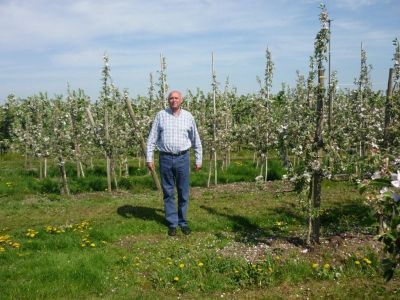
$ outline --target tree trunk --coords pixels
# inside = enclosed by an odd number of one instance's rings
[[[85,177],[85,173],[84,172],[82,163],[79,161],[79,165],[81,174],[84,179]]]
[[[115,170],[115,161],[113,156],[112,156],[110,161],[111,175],[114,182],[115,191],[116,190],[118,190],[118,185],[117,178]]]
[[[218,183],[217,168],[217,152],[215,148],[214,153],[214,184],[217,185]]]
[[[70,195],[70,193],[68,185],[66,172],[65,167],[65,162],[62,156],[60,154],[58,158],[59,164],[58,162],[60,172],[61,180],[62,184],[61,193],[62,194]]]
[[[207,184],[207,188],[211,187],[210,186],[211,177],[212,173],[212,163],[213,153],[211,150],[210,154],[209,167],[209,171]]]
[[[394,69],[390,67],[389,72],[388,85],[386,95],[385,109],[384,130],[384,138],[383,145],[386,150],[390,147],[390,141],[389,143],[390,137],[389,130],[391,122],[392,107],[393,105],[392,101],[393,89],[392,87],[393,83],[393,73]]]
[[[106,160],[107,176],[107,188],[108,192],[112,192],[112,188],[111,171],[111,159],[107,153],[106,154]]]
[[[44,160],[44,178],[47,178],[47,167],[48,169],[47,164],[47,157],[45,157]]]
[[[316,127],[313,146],[312,145],[313,152],[317,155],[313,162],[313,170],[310,189],[310,196],[312,200],[311,217],[312,227],[311,238],[311,242],[315,243],[319,243],[320,231],[320,216],[319,214],[321,202],[321,195],[322,173],[322,158],[323,140],[322,133],[323,129],[324,113],[324,71],[321,63],[320,62],[318,72],[318,93],[317,97],[316,118]]]
[[[80,178],[81,176],[80,162],[77,160],[76,163],[76,172],[77,178]]]
[[[109,131],[108,124],[109,126],[108,112],[109,111],[105,110],[104,120],[105,136],[106,150],[107,170],[107,180],[108,192],[112,193],[112,153],[110,148],[109,139]]]
[[[39,160],[39,179],[42,180],[43,178],[43,160],[41,157]]]
[[[213,100],[213,142],[214,162],[214,184],[216,185],[218,184],[217,179],[218,178],[217,173],[217,141],[216,143],[217,137],[217,132],[216,115],[217,111],[216,110],[216,77],[214,69],[214,54],[212,51],[212,72]]]
[[[268,149],[265,154],[265,182],[267,182],[268,178]]]
[[[124,161],[125,169],[125,177],[128,177],[129,175],[129,168],[128,159],[126,156]]]

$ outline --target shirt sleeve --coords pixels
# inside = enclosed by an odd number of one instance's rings
[[[192,118],[192,128],[191,141],[193,149],[195,153],[195,159],[196,165],[201,165],[202,163],[202,146],[199,134],[197,128],[194,118]]]
[[[147,142],[146,157],[146,162],[153,162],[154,151],[159,135],[159,128],[160,118],[159,114],[157,114],[151,128],[148,138]]]

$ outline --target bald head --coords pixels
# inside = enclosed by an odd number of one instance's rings
[[[178,94],[181,99],[183,99],[182,93],[180,91],[176,90],[173,90],[169,92],[167,100],[168,99],[170,99],[173,93],[174,94]]]
[[[175,113],[180,111],[180,107],[183,101],[183,98],[181,92],[176,90],[174,90],[170,92],[168,96],[168,102],[170,107],[174,114]]]

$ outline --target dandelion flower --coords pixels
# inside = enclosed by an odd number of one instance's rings
[[[360,265],[360,261],[356,260],[355,263],[356,265]]]
[[[363,259],[365,263],[369,264],[373,263],[367,258],[365,258]]]
[[[319,264],[317,263],[313,263],[312,266],[312,268],[317,269],[319,266]]]
[[[199,262],[198,265],[199,267],[203,267],[204,264],[201,262]]]
[[[94,248],[95,246],[96,248],[96,244],[95,243],[91,243],[90,246]]]
[[[4,243],[9,241],[11,237],[8,235],[3,235],[1,236],[0,237],[0,243]]]
[[[180,267],[181,269],[185,267],[184,263],[180,263],[179,265],[179,269]]]
[[[330,266],[327,262],[325,265],[324,263],[324,268],[327,269],[331,268],[330,267]]]
[[[0,253],[3,252],[5,252],[5,248],[0,246]]]
[[[174,279],[175,282],[178,282],[180,278],[177,276],[175,276]]]

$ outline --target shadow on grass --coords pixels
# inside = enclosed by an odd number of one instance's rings
[[[370,208],[361,202],[351,201],[353,202],[338,204],[324,209],[320,219],[321,221],[321,227],[326,236],[339,235],[343,233],[360,233],[375,234],[375,228],[376,220],[372,214]],[[304,224],[304,228],[307,223],[307,218],[305,214],[288,207],[279,207],[274,209],[274,212],[278,215],[294,220],[300,224]]]
[[[224,217],[231,221],[233,223],[232,228],[237,235],[236,239],[237,241],[249,244],[257,244],[261,242],[269,244],[271,240],[278,239],[282,239],[296,246],[300,246],[304,245],[304,241],[300,237],[294,236],[289,236],[283,232],[279,232],[275,226],[272,226],[268,228],[263,228],[258,225],[253,223],[247,218],[239,215],[229,214],[217,211],[216,209],[202,205],[201,208],[214,215]]]
[[[117,208],[117,213],[121,216],[125,218],[136,218],[144,220],[148,220],[155,221],[163,225],[167,226],[167,224],[163,215],[163,211],[160,209],[158,209],[140,206],[124,205],[123,206]]]
[[[338,234],[348,232],[364,233],[368,233],[375,234],[375,228],[376,220],[373,215],[370,208],[362,203],[352,202],[347,204],[336,205],[327,209],[321,217],[321,224],[325,231],[329,234]]]

